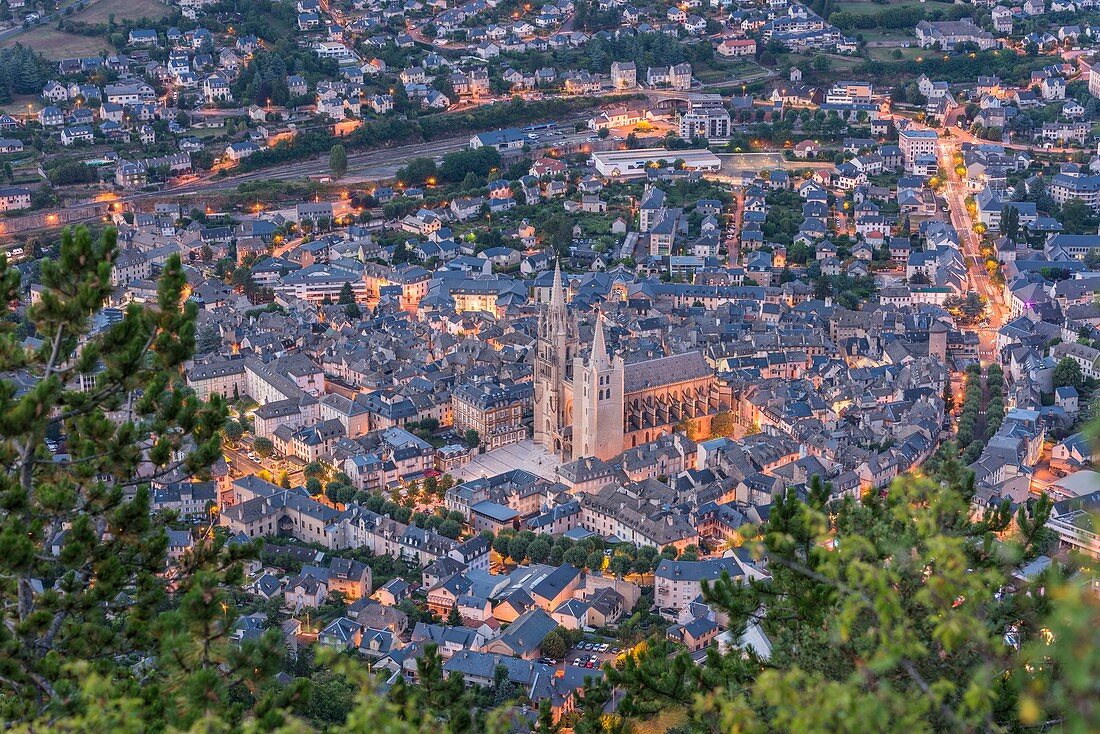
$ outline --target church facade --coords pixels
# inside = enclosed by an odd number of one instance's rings
[[[602,314],[598,317],[590,351],[583,355],[575,321],[568,312],[560,272],[556,268],[549,305],[544,308],[539,318],[534,373],[534,436],[537,443],[568,461],[586,457],[608,460],[629,449],[670,433],[685,419],[692,419],[707,428],[711,417],[722,409],[714,373],[698,350],[628,364],[620,354],[611,354],[607,347]]]

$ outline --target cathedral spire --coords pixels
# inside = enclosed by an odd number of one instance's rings
[[[592,351],[590,362],[593,367],[598,370],[605,370],[609,368],[610,364],[610,359],[605,339],[604,326],[604,319],[602,311],[597,311],[597,319],[594,331]]]
[[[560,260],[556,260],[553,281],[551,289],[551,295],[550,304],[551,310],[559,309],[564,310],[565,306],[565,300],[560,265]]]

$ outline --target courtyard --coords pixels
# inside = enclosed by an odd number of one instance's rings
[[[546,451],[531,439],[527,439],[518,443],[508,445],[475,456],[469,464],[453,473],[461,482],[485,476],[492,476],[516,469],[521,469],[549,480],[554,480],[557,467],[562,463],[558,457]]]

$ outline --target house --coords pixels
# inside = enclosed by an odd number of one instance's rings
[[[0,189],[0,212],[12,211],[16,210],[29,208],[31,204],[32,193],[31,190],[23,187],[4,187]]]
[[[90,125],[85,124],[65,128],[61,133],[60,138],[61,145],[68,147],[78,143],[84,143],[91,144],[94,140],[93,130]]]
[[[739,555],[703,561],[674,561],[666,559],[661,561],[655,573],[655,605],[664,617],[670,615],[674,618],[681,610],[701,596],[703,580],[713,583],[725,574],[734,579],[761,576],[747,561],[742,561]]]
[[[756,50],[756,41],[752,39],[725,39],[718,43],[716,47],[716,51],[720,56],[727,57],[750,57],[755,56]]]
[[[525,612],[513,621],[500,637],[485,644],[484,651],[488,653],[496,653],[526,660],[536,660],[541,654],[540,646],[545,636],[556,628],[558,623],[542,608],[536,608]]]
[[[260,152],[260,147],[249,141],[232,143],[226,146],[225,151],[226,158],[234,162],[237,162],[254,154]]]
[[[318,635],[317,642],[321,645],[340,651],[348,650],[352,648],[359,648],[361,641],[363,628],[361,624],[346,617],[338,617],[327,625]]]
[[[65,118],[64,114],[58,107],[50,105],[42,108],[37,114],[38,123],[45,127],[64,126]]]
[[[156,30],[152,29],[133,29],[129,32],[128,39],[128,45],[140,47],[154,47],[160,44]]]
[[[474,150],[483,147],[492,147],[500,151],[521,149],[527,142],[527,138],[518,128],[507,128],[499,130],[476,134],[471,138],[469,147]]]

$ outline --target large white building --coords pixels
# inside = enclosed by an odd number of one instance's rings
[[[686,170],[717,171],[721,168],[721,160],[708,150],[696,149],[670,151],[662,148],[616,151],[604,151],[592,153],[591,159],[598,173],[609,177],[624,178],[644,175],[647,167],[658,165],[663,160],[669,165],[678,160],[682,160]]]
[[[931,130],[901,130],[899,134],[899,145],[906,170],[913,171],[919,158],[929,155],[935,157],[938,140],[938,134]]]

